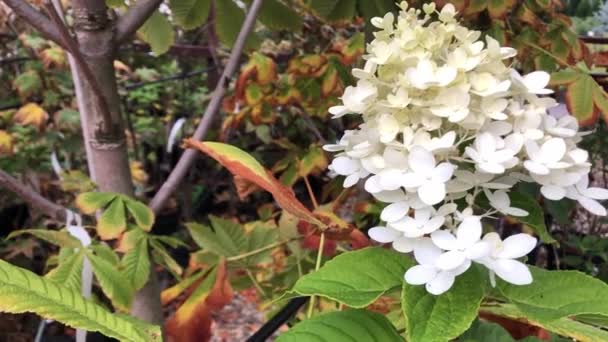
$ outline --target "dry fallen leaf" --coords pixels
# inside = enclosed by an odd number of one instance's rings
[[[13,139],[11,135],[7,132],[3,130],[0,130],[0,155],[7,155],[12,154],[13,150]]]

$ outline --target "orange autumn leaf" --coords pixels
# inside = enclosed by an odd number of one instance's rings
[[[236,147],[226,144],[214,142],[202,142],[191,139],[185,140],[185,147],[197,149],[213,158],[229,170],[233,175],[237,175],[249,181],[254,183],[272,194],[280,207],[300,219],[321,227],[324,225],[321,221],[296,198],[292,190],[284,185],[278,180],[254,158],[244,151]]]
[[[168,320],[166,324],[166,331],[169,342],[202,342],[209,341],[212,335],[211,328],[212,319],[211,313],[219,310],[233,299],[233,291],[229,282],[225,260],[222,260],[208,275],[205,279],[200,282],[190,296]]]
[[[27,103],[19,109],[15,115],[13,116],[13,120],[17,123],[23,125],[31,125],[36,126],[41,131],[44,127],[48,118],[48,113],[41,107],[35,103]]]

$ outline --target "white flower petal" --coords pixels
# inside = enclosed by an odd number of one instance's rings
[[[600,216],[606,216],[607,212],[605,208],[597,201],[596,200],[581,196],[577,200],[581,206],[582,206],[587,210],[593,214]]]
[[[344,179],[343,186],[345,188],[348,188],[356,184],[360,179],[359,174],[352,174],[348,176]]]
[[[438,182],[427,182],[418,188],[417,194],[423,202],[428,205],[434,205],[440,202],[445,198],[446,194],[446,187],[444,183]]]
[[[424,265],[417,265],[412,267],[407,270],[404,276],[405,281],[409,284],[414,285],[420,285],[425,284],[429,282],[435,278],[438,272],[438,271],[434,266]]]
[[[564,198],[566,194],[566,190],[565,188],[553,185],[543,185],[540,190],[543,196],[548,199],[556,201],[560,200]]]
[[[526,255],[532,251],[536,247],[537,239],[532,236],[528,234],[521,233],[507,237],[502,243],[502,250],[498,253],[497,257],[505,259],[513,259],[522,257]]]
[[[435,265],[437,259],[442,253],[441,249],[434,245],[432,241],[428,238],[423,238],[418,241],[414,250],[414,256],[416,260],[419,264],[426,265]]]
[[[457,239],[459,244],[461,248],[467,248],[471,246],[475,243],[480,240],[482,232],[482,227],[480,217],[476,216],[470,216],[466,217],[458,227],[456,234]]]
[[[342,156],[335,158],[332,162],[332,166],[334,171],[340,175],[347,176],[359,170],[360,165],[358,161],[347,157]]]
[[[528,267],[524,264],[516,260],[508,259],[500,259],[493,263],[492,264],[492,269],[496,274],[499,277],[505,281],[517,285],[524,285],[531,284],[533,279]]]
[[[404,253],[408,253],[413,251],[416,245],[416,239],[409,238],[401,236],[394,240],[392,246],[396,251]]]
[[[414,146],[410,151],[408,158],[409,165],[412,170],[416,173],[424,175],[430,175],[433,170],[435,166],[435,159],[432,153],[428,151],[422,147],[418,146]]]
[[[455,280],[455,276],[450,272],[444,272],[446,271],[438,273],[435,278],[429,282],[426,283],[426,290],[430,293],[434,295],[439,295],[449,290],[453,284]]]
[[[457,250],[452,250],[441,254],[437,260],[436,265],[439,269],[447,271],[455,269],[459,267],[464,263],[465,263],[466,259],[465,253]]]
[[[402,234],[402,233],[394,229],[386,227],[379,226],[368,229],[368,234],[370,238],[378,242],[383,243],[388,243],[393,242],[396,238]]]
[[[408,212],[410,208],[408,202],[398,202],[391,204],[384,208],[380,216],[381,220],[388,222],[393,222],[398,220],[404,217]]]
[[[451,233],[446,230],[438,230],[433,232],[430,236],[433,243],[438,247],[442,249],[447,251],[459,248],[458,247],[457,240],[455,236]]]
[[[434,168],[432,174],[432,179],[433,181],[445,183],[446,182],[451,178],[454,172],[455,168],[455,166],[449,163],[445,162],[441,163]]]
[[[474,260],[478,260],[486,257],[490,254],[491,250],[491,245],[486,241],[479,241],[467,249],[465,253],[468,260],[469,259]]]
[[[591,187],[592,188],[588,188],[583,191],[582,190],[582,195],[589,198],[597,200],[604,200],[608,199],[608,190],[603,188]]]

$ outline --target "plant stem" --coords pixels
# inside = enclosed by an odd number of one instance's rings
[[[249,269],[246,269],[246,273],[256,288],[265,299],[267,297],[265,292],[253,274]]]
[[[317,255],[315,267],[315,271],[319,270],[319,269],[321,265],[321,261],[324,248],[325,237],[324,232],[321,232],[320,238],[319,247]],[[310,298],[310,300],[309,305],[307,313],[307,317],[309,320],[312,316],[314,308],[315,302],[315,297],[313,294]]]
[[[242,254],[235,256],[227,258],[226,259],[227,262],[233,262],[241,260],[252,256],[275,248],[288,243],[291,242],[304,238],[304,236],[301,236],[293,238],[287,240],[279,241],[274,243]]]
[[[312,202],[314,208],[317,209],[318,207],[318,203],[315,196],[309,181],[307,176],[303,176],[304,181],[310,198]]]

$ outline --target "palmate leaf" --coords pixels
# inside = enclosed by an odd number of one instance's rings
[[[466,331],[476,317],[482,299],[484,295],[484,283],[477,268],[472,267],[465,274],[458,276],[452,288],[446,292],[438,296],[428,293],[424,286],[404,284],[402,295],[402,306],[406,319],[408,341],[415,342],[447,342],[457,337]]]
[[[364,341],[398,342],[402,342],[403,338],[399,334],[389,320],[382,315],[377,313],[364,310],[345,310],[323,314],[307,320],[300,322],[277,338],[276,342],[297,342],[301,341],[312,342],[341,342]]]
[[[154,223],[155,218],[154,214],[150,208],[144,204],[138,201],[129,198],[125,196],[122,196],[125,205],[129,213],[130,213],[138,227],[139,227],[145,231],[150,231]]]
[[[0,311],[14,313],[34,312],[45,318],[56,320],[73,327],[91,331],[97,331],[107,336],[124,341],[140,342],[161,341],[160,328],[139,322],[132,318],[128,319],[112,314],[100,306],[81,297],[79,292],[59,285],[52,281],[43,278],[27,270],[22,269],[0,260]]]
[[[218,37],[222,43],[229,47],[233,46],[237,38],[240,29],[245,19],[245,12],[232,0],[215,0],[216,12],[216,26],[215,26]],[[255,35],[255,32],[251,32],[248,37],[246,43],[246,48],[252,48],[258,45],[260,42],[259,38]]]
[[[93,269],[96,278],[104,294],[111,300],[114,307],[122,311],[128,311],[132,303],[134,291],[130,283],[125,281],[117,268],[106,260],[90,252],[87,255]]]
[[[116,197],[103,212],[97,224],[97,233],[101,239],[106,240],[118,238],[125,230],[127,226],[126,219],[125,205],[122,197]]]
[[[172,0],[168,2],[172,15],[176,23],[186,30],[191,30],[196,28],[203,24],[207,20],[209,13],[211,2],[211,0]]]
[[[301,16],[296,12],[279,1],[277,0],[264,0],[259,12],[258,18],[264,25],[273,30],[285,30],[296,31],[301,29],[303,21]]]
[[[139,290],[144,286],[148,279],[150,274],[151,265],[148,248],[148,242],[146,238],[141,238],[129,252],[125,254],[122,260],[123,273],[130,283],[135,291]]]
[[[84,250],[81,250],[66,257],[60,261],[58,266],[46,274],[45,278],[67,288],[80,292],[81,286],[82,273],[84,258]]]
[[[114,193],[104,192],[88,192],[80,194],[76,198],[75,203],[79,210],[85,214],[94,214],[97,210],[105,208],[109,203],[115,199],[118,195]]]
[[[282,184],[255,159],[250,155],[244,151],[236,147],[226,144],[214,142],[202,142],[191,139],[187,139],[184,144],[188,147],[197,149],[213,158],[229,170],[232,174],[237,175],[252,182],[271,193],[281,208],[301,219],[321,227],[325,225],[319,220],[300,202],[296,198],[292,190]]]
[[[314,295],[325,297],[355,308],[362,308],[372,303],[388,291],[401,288],[405,271],[414,264],[408,257],[393,251],[378,247],[373,247],[341,254],[325,264],[317,271],[308,274],[299,279],[294,286],[290,293],[303,296]]]
[[[81,247],[81,243],[75,238],[65,231],[59,231],[47,229],[25,229],[21,230],[15,231],[8,235],[7,239],[10,239],[20,235],[26,234],[30,234],[38,238],[46,241],[55,245],[62,247],[72,248],[76,248]]]

